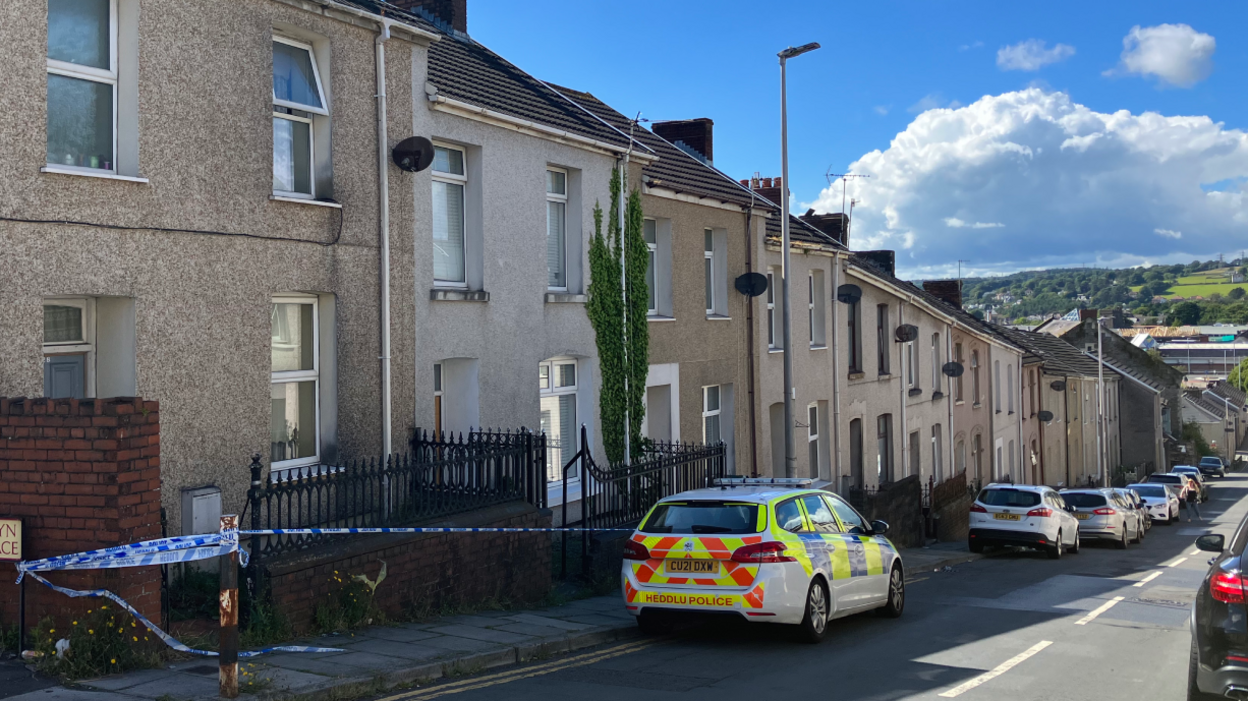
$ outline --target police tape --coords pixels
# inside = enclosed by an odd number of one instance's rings
[[[75,590],[55,585],[32,571],[26,571],[32,578],[53,590],[73,598],[88,597],[97,597],[106,598],[116,603],[132,615],[170,648],[188,654],[209,657],[218,656],[218,652],[191,648],[162,630],[119,596],[112,592],[104,589],[86,590]],[[249,658],[272,652],[309,652],[313,653],[334,652],[344,652],[339,648],[326,648],[306,646],[277,646],[251,651],[239,651],[238,658]]]
[[[591,532],[633,532],[636,528],[527,528],[487,527],[474,528],[470,527],[382,527],[374,528],[360,527],[358,528],[303,528],[287,529],[243,530],[237,531],[241,535],[306,535],[371,534],[462,533],[568,533]]]
[[[16,563],[18,574],[17,583],[21,582],[25,574],[40,571],[106,569],[173,564],[215,558],[238,551],[241,566],[247,566],[249,558],[247,551],[239,547],[238,531],[226,531],[220,533],[157,539],[103,549]]]

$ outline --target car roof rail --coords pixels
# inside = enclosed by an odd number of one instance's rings
[[[727,476],[714,478],[712,482],[714,486],[726,487],[741,486],[773,486],[808,487],[813,484],[813,478],[762,478],[739,476]]]

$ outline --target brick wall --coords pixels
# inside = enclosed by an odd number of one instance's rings
[[[936,525],[936,536],[939,541],[946,542],[965,540],[969,534],[969,509],[974,499],[967,491],[966,473],[964,472],[947,479],[932,490],[932,515]]]
[[[106,547],[160,537],[160,436],[158,403],[135,398],[79,400],[0,398],[0,516],[23,518],[25,558],[29,560]],[[160,573],[157,567],[67,572],[46,575],[52,583],[77,589],[106,588],[120,595],[152,620],[160,620]],[[27,624],[33,626],[44,615],[67,616],[99,604],[97,599],[71,599],[30,580],[27,585]],[[6,567],[0,579],[0,616],[9,624],[17,621],[18,588]]]
[[[887,536],[897,547],[916,547],[924,545],[924,518],[922,506],[922,486],[918,476],[913,475],[889,484],[882,485],[877,492],[867,494],[860,510],[869,521],[882,520],[888,523],[890,528]]]
[[[538,601],[550,591],[552,581],[551,534],[471,533],[467,534],[382,535],[345,535],[329,544],[264,563],[268,591],[275,608],[299,630],[307,631],[313,623],[317,605],[327,603],[340,585],[332,581],[336,570],[343,579],[361,572],[375,578],[383,559],[387,564],[387,578],[378,588],[375,601],[390,617],[421,610],[435,611],[441,607],[478,603],[492,599],[521,603]],[[551,514],[519,501],[419,524],[428,527],[551,527]]]

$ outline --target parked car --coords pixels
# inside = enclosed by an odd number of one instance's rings
[[[1184,475],[1169,473],[1154,473],[1147,476],[1144,481],[1146,483],[1166,484],[1174,488],[1176,492],[1177,497],[1181,503],[1185,501],[1190,480]]]
[[[1151,517],[1152,521],[1163,523],[1168,525],[1173,523],[1177,520],[1180,507],[1176,489],[1171,489],[1172,485],[1156,484],[1132,484],[1125,487],[1140,498]]]
[[[1248,540],[1248,517],[1244,518],[1229,541],[1221,534],[1209,534],[1196,539],[1197,548],[1215,554],[1209,570],[1196,595],[1190,620],[1192,641],[1189,656],[1188,686],[1187,697],[1190,701],[1202,701],[1225,698],[1244,698],[1248,691],[1248,658],[1243,654],[1248,648],[1248,606],[1246,602],[1248,579],[1242,570],[1245,544]]]
[[[905,575],[899,551],[886,537],[888,523],[867,520],[838,495],[806,488],[810,480],[737,478],[716,480],[717,486],[684,492],[658,501],[625,544],[621,587],[626,611],[635,616],[643,633],[663,633],[673,615],[732,614],[750,622],[792,624],[805,642],[819,642],[826,635],[829,620],[869,610],[886,617],[899,617],[903,612]]]
[[[981,489],[970,509],[969,549],[977,554],[990,545],[1016,545],[1042,549],[1053,559],[1060,558],[1063,552],[1078,553],[1080,546],[1080,525],[1059,493],[1049,487],[993,483]]]
[[[1198,495],[1201,502],[1208,501],[1208,488],[1204,477],[1201,473],[1200,469],[1194,466],[1173,466],[1172,473],[1185,475],[1195,481],[1198,487]]]
[[[1140,497],[1134,492],[1128,489],[1122,488],[1115,488],[1114,490],[1130,508],[1132,512],[1139,521],[1141,540],[1147,533],[1152,525],[1152,520]]]
[[[1113,541],[1118,549],[1126,549],[1131,542],[1139,542],[1141,535],[1138,519],[1127,504],[1113,489],[1080,489],[1076,490],[1064,490],[1060,493],[1064,500],[1074,508],[1082,535],[1086,537]]]
[[[1198,466],[1203,475],[1210,476],[1215,476],[1222,478],[1226,478],[1226,463],[1221,457],[1213,456],[1207,456],[1201,458]]]

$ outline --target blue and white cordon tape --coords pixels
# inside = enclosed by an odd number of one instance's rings
[[[27,575],[53,590],[73,598],[86,597],[100,597],[112,600],[136,618],[151,632],[172,649],[192,655],[217,656],[217,652],[190,648],[162,630],[115,593],[104,589],[77,590],[55,585],[36,573],[63,570],[106,569],[161,565],[210,559],[238,552],[241,566],[248,566],[249,554],[239,543],[239,535],[321,535],[399,533],[538,533],[575,532],[583,529],[534,528],[396,527],[392,528],[310,528],[255,530],[233,530],[201,535],[168,537],[113,547],[15,563],[18,571],[18,584]],[[239,658],[248,658],[271,652],[342,652],[342,649],[305,646],[278,646],[238,653]],[[591,531],[632,531],[632,528],[598,528]]]

